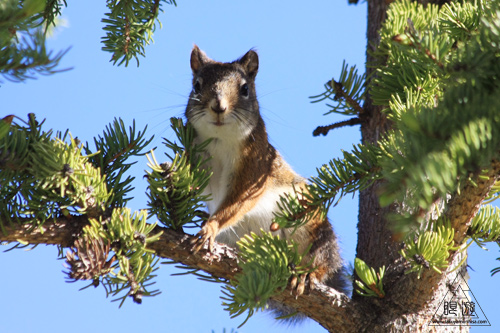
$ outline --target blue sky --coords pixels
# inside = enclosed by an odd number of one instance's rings
[[[0,88],[1,103],[0,116],[12,114],[25,118],[27,113],[34,112],[40,120],[46,118],[45,129],[68,130],[82,141],[92,141],[114,117],[120,117],[129,125],[134,118],[138,129],[148,125],[148,133],[156,136],[150,148],[157,147],[155,154],[160,161],[163,155],[162,136],[173,140],[173,134],[169,127],[169,117],[182,116],[191,86],[190,52],[194,42],[211,57],[220,61],[232,61],[254,47],[259,53],[260,65],[256,84],[263,117],[266,122],[271,142],[299,174],[313,176],[316,168],[360,141],[359,129],[355,127],[339,129],[324,137],[313,138],[311,134],[316,125],[325,125],[345,119],[338,115],[322,116],[329,109],[321,104],[311,104],[308,97],[322,92],[324,83],[333,76],[338,76],[343,59],[364,71],[366,38],[366,5],[348,6],[346,1],[318,1],[306,3],[301,1],[274,2],[257,0],[249,2],[225,0],[211,1],[178,1],[178,7],[166,6],[160,17],[163,27],[155,32],[154,43],[146,47],[146,58],[140,59],[140,68],[132,61],[129,67],[114,67],[109,61],[111,54],[101,51],[100,39],[103,35],[101,20],[106,9],[104,1],[69,1],[62,17],[66,26],[55,31],[48,44],[55,52],[71,47],[61,64],[61,68],[73,68],[66,72],[21,83],[4,82]],[[244,318],[231,320],[220,304],[220,286],[187,277],[169,276],[180,271],[168,265],[162,265],[155,284],[163,292],[159,296],[144,299],[142,306],[127,301],[122,308],[106,298],[103,288],[79,290],[85,283],[65,284],[64,260],[58,260],[56,247],[40,245],[32,251],[16,250],[0,254],[0,282],[2,286],[1,331],[6,333],[51,332],[103,332],[108,330],[174,332],[221,332],[238,326]],[[500,329],[500,320],[496,318],[499,276],[491,277],[488,271],[497,265],[498,247],[493,246],[486,253],[473,246],[470,252],[470,287],[482,309],[492,324],[492,328],[476,327],[472,332],[486,332]],[[357,198],[346,197],[330,213],[330,218],[340,238],[344,260],[354,261],[357,232]],[[268,314],[257,314],[237,332],[326,332],[312,320],[293,328],[277,324]],[[145,158],[139,160],[131,172],[136,176],[134,198],[130,205],[133,210],[146,207],[144,172],[147,162]]]

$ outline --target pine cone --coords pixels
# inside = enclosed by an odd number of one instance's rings
[[[114,256],[108,261],[107,259],[110,251],[110,243],[104,244],[103,239],[95,239],[86,235],[81,238],[76,240],[73,248],[66,253],[66,261],[69,265],[70,271],[67,273],[71,283],[77,280],[94,280],[94,285],[97,286],[99,282],[99,276],[107,273],[111,270],[111,266],[115,259]]]

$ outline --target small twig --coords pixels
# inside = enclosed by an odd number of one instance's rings
[[[160,0],[155,0],[153,5],[151,9],[151,13],[150,17],[148,21],[155,21],[153,20],[157,17],[160,6]]]
[[[364,111],[364,110],[360,105],[358,102],[353,99],[344,91],[343,86],[340,82],[338,82],[333,79],[332,80],[328,82],[328,83],[335,93],[335,95],[334,99],[336,100],[340,98],[344,98],[348,105],[349,104],[360,116]]]
[[[357,125],[362,123],[361,119],[357,117],[355,117],[348,120],[339,122],[326,126],[318,126],[313,132],[313,136],[317,136],[322,135],[326,136],[330,130],[346,126],[350,126]]]
[[[113,155],[109,161],[107,161],[107,165],[105,166],[104,167],[103,174],[107,174],[108,167],[113,163],[119,158],[128,152],[130,152],[132,149],[133,148],[137,146],[137,142],[132,142],[128,144],[126,148],[125,148]]]
[[[417,50],[422,52],[426,54],[426,56],[434,62],[439,68],[443,69],[443,64],[437,59],[436,55],[431,53],[430,50],[424,47],[419,39],[418,33],[414,26],[413,22],[409,17],[407,20],[408,25],[407,32],[409,35],[412,40],[413,38],[413,45]]]

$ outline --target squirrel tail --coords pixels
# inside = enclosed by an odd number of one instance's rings
[[[330,287],[351,297],[352,291],[352,287],[353,267],[344,265],[343,264],[338,271],[325,281],[325,284]]]
[[[279,302],[273,300],[269,300],[268,303],[269,308],[268,309],[271,313],[274,318],[278,319],[280,324],[283,324],[287,326],[294,326],[303,322],[308,318],[305,314],[299,312],[293,308],[285,305]]]

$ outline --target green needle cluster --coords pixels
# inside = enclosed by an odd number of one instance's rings
[[[355,270],[357,275],[362,281],[356,280],[354,281],[359,288],[355,289],[358,294],[365,296],[384,298],[385,297],[385,293],[383,289],[383,279],[385,271],[385,266],[379,268],[379,272],[377,273],[374,268],[370,267],[362,260],[358,258],[355,258]]]
[[[113,252],[112,261],[114,265],[109,264],[110,268],[109,274],[103,275],[102,282],[108,294],[114,297],[126,290],[126,294],[114,300],[121,300],[120,306],[124,302],[127,296],[131,296],[135,302],[141,303],[143,296],[152,296],[158,293],[157,289],[149,292],[148,287],[153,284],[149,281],[156,276],[152,274],[157,270],[158,259],[152,251],[148,249],[147,245],[158,240],[162,233],[151,234],[156,224],[147,224],[147,211],[143,210],[132,213],[128,208],[118,208],[113,210],[112,216],[105,221],[90,218],[90,224],[84,228],[84,238],[90,242],[99,241],[110,245]],[[97,283],[100,274],[94,274],[93,285]],[[93,258],[98,256],[87,256]],[[110,258],[102,258],[105,260]]]
[[[454,242],[454,230],[449,223],[445,223],[439,219],[440,224],[436,223],[432,229],[421,232],[411,236],[405,241],[406,247],[401,252],[404,258],[410,262],[411,268],[405,273],[417,272],[419,278],[425,269],[432,269],[440,273],[449,266],[449,258],[451,251],[458,250]]]
[[[236,317],[248,311],[247,317],[242,325],[257,311],[266,309],[268,300],[272,295],[285,289],[291,276],[297,277],[314,271],[310,263],[302,264],[302,258],[307,252],[300,254],[297,248],[297,244],[272,235],[272,233],[261,231],[260,235],[253,233],[244,237],[238,242],[240,265],[242,272],[235,277],[223,290],[225,297],[223,297],[225,309],[230,312],[231,317]]]
[[[203,209],[205,200],[209,200],[208,195],[201,194],[208,184],[211,173],[204,165],[208,158],[202,153],[208,142],[196,145],[194,128],[189,124],[184,125],[181,119],[171,118],[171,125],[181,145],[166,139],[165,143],[172,155],[166,154],[170,162],[161,164],[157,162],[153,152],[148,157],[150,170],[147,177],[149,183],[148,204],[150,214],[155,215],[162,224],[177,230],[185,226],[195,226],[204,220],[206,214]]]

